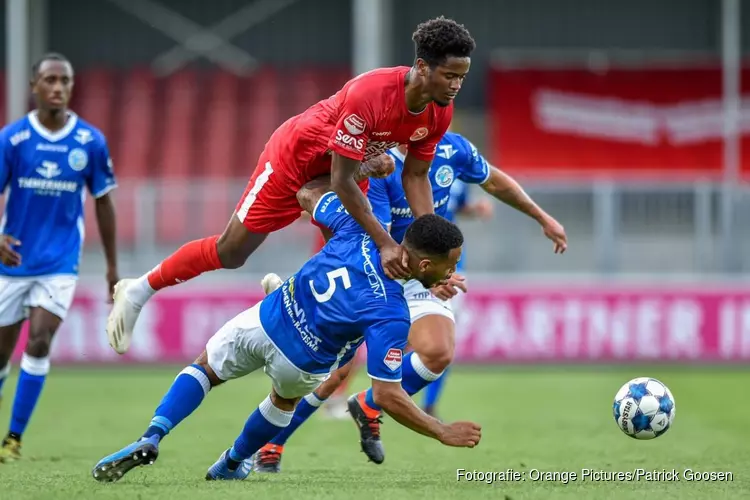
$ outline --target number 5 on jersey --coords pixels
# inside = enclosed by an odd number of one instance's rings
[[[346,268],[342,267],[331,271],[327,273],[328,283],[328,289],[323,293],[318,293],[314,285],[313,280],[309,281],[310,288],[316,300],[320,303],[324,303],[331,299],[337,288],[337,284],[336,279],[340,277],[345,290],[351,287],[351,283],[349,274]]]

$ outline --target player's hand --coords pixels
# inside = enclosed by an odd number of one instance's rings
[[[563,226],[551,216],[546,216],[541,225],[542,225],[543,234],[553,242],[554,253],[564,253],[567,248],[567,236]]]
[[[488,220],[492,218],[494,211],[494,203],[487,199],[480,199],[474,203],[471,207],[472,214],[476,217],[482,220]]]
[[[395,162],[392,156],[386,153],[384,153],[361,164],[359,169],[354,178],[357,183],[369,177],[376,178],[384,178],[386,177],[395,171]]]
[[[114,300],[113,298],[114,292],[114,288],[116,284],[120,279],[117,269],[108,269],[106,275],[106,279],[108,286],[108,296],[107,303],[112,304]]]
[[[403,247],[393,241],[387,245],[380,248],[381,262],[382,266],[387,277],[391,279],[405,279],[409,278],[411,274],[407,266],[408,262],[408,255]]]
[[[447,280],[447,283],[436,285],[431,290],[436,297],[444,301],[451,299],[458,294],[458,289],[465,293],[468,291],[465,282],[465,277],[459,274],[455,273]]]
[[[473,448],[481,441],[481,425],[472,422],[462,421],[444,425],[442,430],[438,437],[439,441],[444,445],[456,447],[466,447]]]
[[[20,254],[13,249],[14,246],[20,246],[21,242],[8,235],[0,235],[0,262],[4,265],[10,267],[16,267],[21,265],[22,259]]]

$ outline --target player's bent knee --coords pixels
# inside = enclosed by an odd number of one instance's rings
[[[38,358],[44,358],[48,356],[50,351],[51,343],[54,332],[46,329],[30,330],[25,352],[29,355]]]
[[[448,318],[435,315],[431,315],[421,318],[413,323],[409,338],[409,342],[414,351],[418,353],[420,358],[427,369],[434,373],[440,373],[446,369],[453,360],[455,348],[455,342],[454,323]]]

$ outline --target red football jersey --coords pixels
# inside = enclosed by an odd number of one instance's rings
[[[275,131],[267,146],[276,170],[283,170],[289,179],[297,181],[298,187],[310,180],[330,172],[332,151],[348,158],[365,161],[381,154],[398,144],[406,144],[411,154],[424,161],[431,161],[435,155],[436,146],[449,127],[453,113],[453,104],[443,107],[431,103],[421,112],[416,114],[409,111],[406,104],[405,89],[405,77],[410,67],[395,67],[377,69],[358,76],[347,82],[341,90],[331,97],[312,106],[302,113],[288,120]]]

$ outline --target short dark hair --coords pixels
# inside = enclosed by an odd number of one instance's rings
[[[462,233],[458,226],[444,218],[434,214],[428,214],[420,217],[413,221],[408,228],[404,237],[404,242],[407,247],[425,256],[446,257],[451,250],[461,247],[463,244],[464,238]]]
[[[433,68],[444,63],[448,57],[469,57],[476,46],[475,42],[466,28],[462,25],[453,20],[441,16],[422,23],[418,25],[412,37],[415,44],[416,57],[424,60]]]
[[[34,79],[38,78],[40,68],[43,63],[47,61],[58,61],[66,63],[71,64],[67,57],[59,53],[54,52],[50,52],[43,55],[33,64],[31,77]]]

